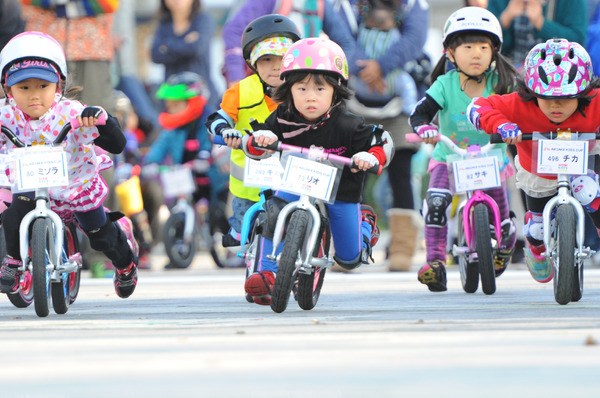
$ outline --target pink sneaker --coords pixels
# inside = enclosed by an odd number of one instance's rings
[[[133,231],[133,226],[132,222],[129,217],[123,216],[125,217],[120,218],[117,222],[121,228],[127,238],[130,247],[134,254],[135,254],[136,259],[139,255],[139,246],[137,241],[135,238]]]
[[[537,282],[546,283],[553,279],[554,269],[550,263],[545,257],[541,255],[545,250],[544,245],[540,246],[533,246],[528,242],[527,242],[524,250],[525,254],[527,267],[531,275]]]
[[[254,302],[260,305],[270,305],[271,300],[271,296],[275,281],[274,273],[270,271],[261,271],[253,274],[246,280],[244,288],[248,296],[251,296]]]

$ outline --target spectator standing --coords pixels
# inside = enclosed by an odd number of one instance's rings
[[[22,8],[19,0],[2,0],[0,3],[0,50],[4,47],[9,40],[16,35],[24,31],[24,21],[21,16]]]
[[[209,13],[203,12],[200,0],[161,0],[159,12],[159,24],[156,30],[151,52],[152,62],[165,65],[165,82],[171,75],[186,71],[196,73],[202,77],[208,86],[210,93],[209,105],[217,106],[220,96],[216,91],[215,87],[210,75],[211,53],[210,48],[215,29],[215,22]]]

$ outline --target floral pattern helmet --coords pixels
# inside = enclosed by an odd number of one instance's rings
[[[298,41],[291,46],[283,59],[282,66],[280,72],[281,79],[285,81],[285,75],[292,71],[305,71],[330,72],[341,77],[347,82],[349,75],[347,58],[341,47],[331,40],[319,38],[306,38]]]
[[[552,39],[537,45],[529,52],[524,64],[525,72],[525,82],[529,90],[539,97],[568,98],[575,98],[588,89],[593,76],[593,71],[590,57],[586,50],[579,44],[575,42],[570,42],[564,39]]]

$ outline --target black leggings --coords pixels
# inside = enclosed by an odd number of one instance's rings
[[[410,209],[414,209],[414,204],[411,181],[411,163],[412,157],[415,153],[414,149],[401,148],[396,150],[394,157],[388,166],[388,174],[393,196],[393,208]]]

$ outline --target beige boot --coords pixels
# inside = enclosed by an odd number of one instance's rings
[[[392,208],[387,213],[389,228],[390,241],[389,248],[389,271],[410,271],[412,263],[412,258],[416,249],[418,237],[422,226],[422,219],[415,210]]]

